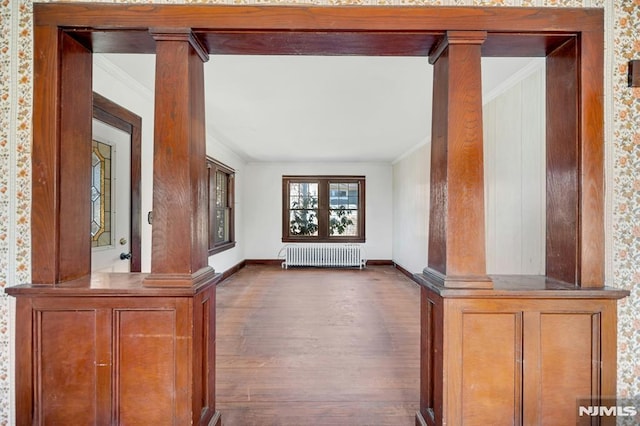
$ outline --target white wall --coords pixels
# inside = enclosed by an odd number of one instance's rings
[[[487,96],[483,114],[484,138],[486,244],[487,274],[544,274],[545,236],[545,132],[544,62],[536,62],[514,79],[506,82]],[[430,144],[424,144],[393,162],[393,261],[411,272],[419,272],[427,265],[428,243]]]
[[[142,149],[141,194],[142,199],[141,258],[141,266],[142,272],[149,272],[151,268],[151,227],[146,220],[148,212],[152,210],[153,192],[153,160],[154,116],[154,90],[137,82],[127,74],[127,70],[120,67],[128,62],[115,55],[102,55],[94,54],[93,85],[94,91],[102,95],[138,115],[142,118]],[[244,260],[242,236],[243,235],[242,210],[243,173],[244,161],[229,149],[212,138],[207,130],[207,154],[236,170],[235,181],[236,194],[235,201],[235,227],[236,247],[213,256],[209,257],[209,264],[218,272],[222,272]],[[154,62],[150,60],[143,63],[149,68],[147,72],[154,73]]]
[[[488,274],[545,274],[545,210],[546,206],[545,169],[545,96],[544,67],[537,66],[522,80],[513,85],[484,105],[485,202],[487,267]]]
[[[244,233],[245,249],[244,254],[247,259],[276,259],[283,245],[282,238],[282,175],[366,175],[366,237],[365,250],[368,259],[381,259],[390,260],[392,255],[392,168],[390,163],[254,163],[247,163],[245,170],[244,209],[245,229]]]
[[[429,190],[430,144],[423,143],[393,163],[393,261],[410,272],[421,272],[427,264],[428,246]]]
[[[151,227],[147,222],[147,212],[152,210],[153,163],[149,159],[153,158],[154,112],[154,91],[136,82],[123,70],[107,60],[103,55],[95,54],[93,58],[94,65],[93,70],[93,90],[134,113],[142,118],[142,140],[141,153],[142,157],[141,174],[141,212],[142,216],[141,237],[141,272],[149,272],[151,265]]]

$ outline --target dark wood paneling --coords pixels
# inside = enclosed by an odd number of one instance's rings
[[[446,286],[489,286],[485,273],[484,189],[482,124],[481,53],[481,46],[487,35],[483,32],[451,31],[439,44],[430,55],[430,62],[434,64],[434,89],[432,131],[431,176],[429,239],[429,267],[445,276]]]
[[[553,52],[547,57],[546,72],[546,121],[546,186],[546,276],[571,283],[578,283],[579,225],[579,202],[580,192],[578,178],[579,169],[578,154],[579,145],[578,136],[578,66],[576,41],[572,40]]]
[[[178,350],[177,346],[176,323],[177,319],[175,310],[138,309],[134,310],[116,309],[114,321],[116,339],[114,365],[115,393],[118,397],[115,403],[117,424],[161,424],[175,417],[177,393],[168,390],[177,389],[177,374],[181,369],[175,357]]]
[[[59,32],[57,26],[34,26],[34,98],[33,107],[32,188],[31,224],[32,252],[32,282],[43,284],[52,284],[57,282],[60,256],[58,243],[60,230],[58,224],[60,218],[59,193],[60,153],[58,143],[59,120],[60,60]]]
[[[105,278],[94,292],[81,287],[68,287],[61,292],[57,286],[37,287],[24,285],[17,304],[17,333],[16,416],[18,425],[66,424],[208,424],[210,420],[220,416],[215,411],[215,282],[209,282],[197,288],[148,288],[143,285],[143,274],[98,274]]]
[[[632,60],[628,62],[628,83],[629,87],[640,87],[640,60]]]
[[[442,423],[443,415],[443,359],[441,355],[443,350],[443,299],[428,291],[425,287],[420,287],[421,307],[421,323],[420,327],[421,333],[421,349],[420,358],[421,362],[420,373],[420,407],[415,424],[426,424],[434,426]]]
[[[416,279],[423,284],[421,310],[422,325],[421,382],[421,410],[416,420],[432,425],[445,424],[576,424],[576,399],[591,396],[596,401],[602,396],[615,395],[615,331],[616,301],[627,293],[614,290],[572,288],[576,297],[567,296],[566,291],[552,288],[528,292],[520,290],[517,285],[503,287],[512,289],[449,289],[437,283],[428,284],[425,276],[416,275]],[[431,386],[429,374],[432,370],[435,383]],[[429,405],[433,405],[435,416],[430,416]],[[443,410],[439,418],[438,406]]]
[[[97,315],[95,310],[70,310],[64,311],[48,310],[36,312],[37,339],[36,344],[35,374],[40,380],[40,386],[36,387],[36,424],[94,424],[98,423],[100,413],[98,408],[98,395],[99,383],[97,371],[100,367],[95,362],[98,357]],[[74,341],[73,350],[69,350],[69,343]],[[81,340],[76,339],[77,336],[84,336]]]
[[[522,413],[521,399],[522,391],[522,316],[520,312],[508,313],[470,313],[462,314],[462,331],[462,389],[461,400],[469,402],[461,404],[463,424],[482,425],[492,425],[520,424]]]
[[[544,57],[571,38],[575,37],[574,35],[562,33],[555,34],[553,33],[505,33],[493,32],[488,35],[487,39],[482,46],[482,57]]]
[[[444,35],[444,31],[398,32],[352,32],[348,31],[334,32],[325,31],[321,32],[309,31],[305,32],[279,31],[241,31],[205,30],[197,32],[198,37],[204,42],[210,54],[281,55],[360,55],[383,56],[427,56],[435,42]],[[571,35],[563,34],[525,33],[491,33],[482,49],[483,56],[494,57],[532,56],[543,57],[565,42]],[[74,29],[66,31],[95,53],[155,53],[155,43],[147,30],[129,30],[127,31]]]
[[[604,168],[604,91],[602,82],[604,81],[604,60],[603,55],[604,31],[586,31],[581,34],[581,41],[579,49],[579,104],[578,109],[580,154],[579,189],[580,228],[578,232],[579,244],[578,260],[579,276],[577,284],[583,287],[603,287],[605,282],[605,232],[604,213],[605,199]]]
[[[276,31],[234,32],[213,31],[200,33],[210,54],[283,55],[361,55],[384,56],[428,56],[429,50],[437,38],[441,36],[443,32],[401,33],[343,32],[339,33],[323,32],[305,32],[297,33],[289,31],[284,32]]]
[[[65,281],[89,274],[91,270],[90,253],[91,249],[90,228],[90,184],[91,167],[92,113],[92,54],[86,48],[66,34],[62,34],[61,39],[63,53],[61,57],[60,86],[60,132],[59,136],[60,162],[60,183],[59,252],[60,252],[58,281]]]
[[[373,31],[398,32],[465,30],[483,30],[501,32],[549,32],[580,31],[584,29],[603,30],[603,10],[594,8],[573,8],[551,9],[526,7],[522,8],[468,7],[382,7],[363,8],[343,7],[283,6],[246,6],[168,5],[65,4],[34,4],[36,25],[54,24],[60,26],[99,29],[140,29],[152,27],[179,28],[191,28],[198,32],[208,29],[264,31],[288,31],[369,32]]]
[[[447,187],[447,151],[448,129],[446,125],[449,95],[448,51],[444,51],[440,56],[433,70],[433,82],[432,116],[431,139],[430,168],[430,188],[428,250],[428,267],[442,274],[446,274],[446,234],[447,230],[446,209],[448,192]]]
[[[190,31],[181,32],[153,33],[157,43],[156,54],[156,80],[154,146],[154,218],[152,232],[152,255],[151,274],[146,281],[148,285],[191,285],[194,274],[213,272],[207,265],[208,231],[205,146],[204,85],[203,63],[196,43]],[[174,277],[166,280],[169,275]]]
[[[601,360],[599,348],[599,340],[601,335],[599,314],[586,312],[580,313],[577,308],[575,313],[542,313],[540,317],[540,398],[539,405],[541,424],[557,423],[557,419],[564,419],[567,424],[577,424],[576,397],[600,396],[599,378],[598,373]],[[598,349],[594,352],[594,343]],[[594,375],[594,365],[596,370]]]

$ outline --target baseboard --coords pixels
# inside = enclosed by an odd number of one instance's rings
[[[244,260],[228,269],[221,274],[221,278],[217,281],[217,285],[218,284],[222,282],[228,278],[233,275],[246,266],[246,261]]]
[[[413,276],[414,274],[410,272],[406,269],[400,265],[396,263],[393,263],[394,267],[400,271],[403,274],[409,278],[413,280]]]
[[[274,265],[281,266],[282,262],[284,262],[284,259],[247,259],[244,261],[246,265]]]
[[[382,259],[369,259],[371,260],[367,260],[366,265],[369,266],[393,266],[393,264],[394,264],[392,260]]]

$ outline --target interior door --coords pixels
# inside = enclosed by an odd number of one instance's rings
[[[93,272],[130,272],[131,247],[130,242],[130,196],[131,189],[130,174],[131,160],[130,156],[131,134],[96,119],[93,119],[92,180],[92,212],[91,216],[92,250],[91,262]]]

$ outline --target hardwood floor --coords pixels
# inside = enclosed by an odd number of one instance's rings
[[[217,286],[217,321],[216,402],[225,426],[274,425],[413,425],[419,399],[419,346],[420,322],[418,286],[391,266],[370,266],[363,270],[349,270],[302,268],[285,270],[275,266],[250,265]]]

